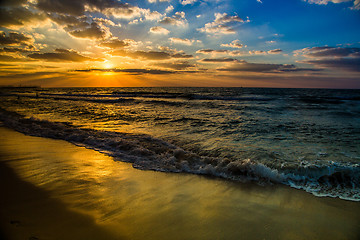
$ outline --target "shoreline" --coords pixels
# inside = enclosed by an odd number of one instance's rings
[[[316,197],[304,191],[278,185],[266,187],[239,183],[197,175],[143,171],[132,168],[131,164],[116,161],[112,158],[98,152],[71,144],[66,141],[27,136],[0,126],[1,153],[0,170],[0,190],[3,196],[0,200],[1,209],[0,220],[2,232],[11,239],[78,239],[167,239],[170,235],[175,239],[236,239],[241,236],[245,239],[328,239],[357,239],[360,235],[360,203],[337,199]]]

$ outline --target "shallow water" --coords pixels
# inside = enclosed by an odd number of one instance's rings
[[[121,239],[277,239],[358,239],[360,222],[360,205],[356,202],[327,198],[319,198],[307,193],[280,185],[263,187],[249,183],[241,183],[191,174],[176,174],[148,171],[142,171],[132,168],[131,164],[116,161],[112,158],[98,152],[73,145],[63,141],[28,136],[0,127],[0,144],[1,160],[14,169],[21,178],[49,192],[51,196],[64,202],[70,209],[87,214],[94,218],[97,225]]]
[[[254,181],[262,184],[281,183],[308,191],[318,196],[330,196],[360,201],[360,90],[277,89],[247,88],[69,88],[67,89],[2,89],[1,108],[32,118],[25,124],[24,117],[3,113],[2,119],[8,126],[28,134],[62,139],[102,151],[121,160],[134,163],[136,168],[173,172],[185,172],[211,175],[239,181]]]

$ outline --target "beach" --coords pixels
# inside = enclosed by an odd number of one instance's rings
[[[77,146],[64,141],[29,136],[1,127],[1,135],[1,203],[1,228],[4,239],[195,239],[358,239],[360,235],[360,203],[338,199],[316,197],[311,194],[282,185],[260,186],[250,183],[242,183],[197,175],[178,173],[166,173],[134,169],[130,164],[117,161],[103,153]]]

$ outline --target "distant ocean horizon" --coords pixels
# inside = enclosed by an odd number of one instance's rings
[[[80,146],[85,146],[107,154],[120,161],[131,162],[135,168],[168,172],[182,172],[206,175],[242,182],[254,182],[262,185],[283,184],[309,192],[317,196],[337,197],[348,200],[360,201],[360,90],[344,89],[265,88],[169,87],[113,88],[46,88],[29,86],[17,88],[8,87],[0,88],[0,120],[6,126],[29,135],[66,140]]]

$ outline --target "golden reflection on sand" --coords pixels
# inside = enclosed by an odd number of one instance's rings
[[[262,187],[251,184],[244,184],[201,176],[136,170],[130,164],[114,161],[114,159],[101,153],[62,141],[26,136],[1,127],[0,148],[4,160],[22,178],[47,191],[55,198],[65,203],[68,208],[91,216],[99,226],[118,236],[124,236],[129,239],[355,239],[359,238],[360,210],[360,203],[326,198],[318,198],[304,192],[281,186]]]

